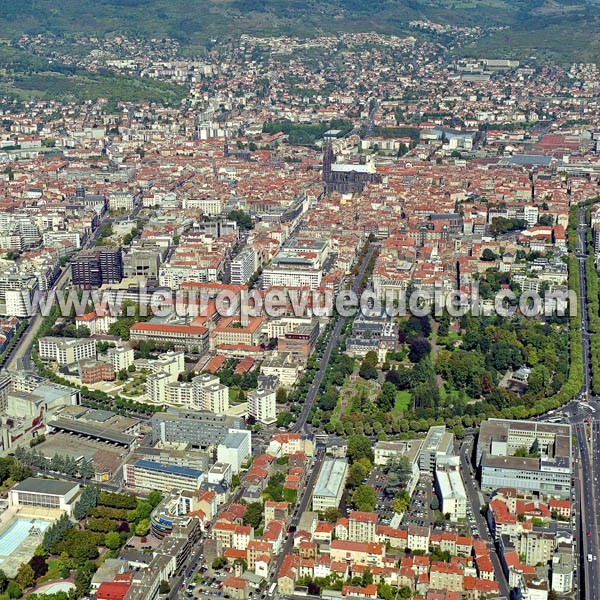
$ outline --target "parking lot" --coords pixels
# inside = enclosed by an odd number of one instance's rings
[[[219,598],[228,598],[223,591],[223,581],[234,574],[234,569],[229,566],[222,569],[214,570],[205,563],[200,565],[196,574],[190,583],[185,588],[185,596],[188,598],[196,598],[204,600],[210,599],[215,600]],[[260,598],[266,596],[266,591],[256,588],[249,593],[249,600]]]
[[[441,516],[439,511],[435,511],[431,507],[434,498],[436,494],[432,477],[427,475],[421,475],[420,480],[411,499],[411,505],[405,513],[401,524],[406,527],[412,524],[430,527],[435,531],[445,531],[456,532],[462,535],[478,538],[480,533],[473,514],[470,502],[467,499],[467,504],[466,519],[457,523],[448,521]]]
[[[391,507],[392,497],[388,497],[385,492],[385,486],[387,478],[378,468],[374,468],[371,472],[367,480],[364,482],[374,488],[377,492],[378,498],[375,510],[379,515],[382,523],[385,525],[389,525],[394,514],[394,512]]]
[[[186,596],[190,598],[194,597],[207,599],[208,598],[218,598],[222,596],[223,579],[230,575],[226,571],[224,575],[220,574],[208,574],[208,570],[206,566],[201,567],[193,581],[188,586],[186,589]]]
[[[69,456],[76,459],[82,456],[88,460],[92,460],[97,473],[105,473],[113,475],[119,470],[123,458],[124,448],[110,443],[91,439],[73,434],[59,432],[46,436],[46,440],[35,447],[46,456],[52,457],[56,454],[63,456]]]
[[[402,523],[406,526],[413,524],[421,526],[431,526],[435,521],[435,516],[430,507],[434,493],[433,486],[433,481],[431,477],[422,474],[411,499],[411,505],[404,515]]]

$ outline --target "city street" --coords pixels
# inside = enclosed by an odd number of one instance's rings
[[[472,472],[470,460],[470,451],[473,438],[469,436],[464,439],[461,447],[460,454],[461,464],[466,491],[471,504],[473,514],[481,539],[486,542],[490,550],[490,557],[496,574],[496,578],[502,595],[508,598],[510,597],[510,591],[509,586],[501,566],[500,560],[496,551],[494,541],[489,532],[486,520],[481,513],[481,503],[477,486],[475,476]]]
[[[336,314],[335,318],[336,320],[322,359],[319,370],[315,375],[304,402],[300,413],[296,422],[289,430],[297,433],[303,431],[320,387],[321,382],[325,374],[332,352],[338,345],[342,329],[345,319]],[[351,289],[358,294],[367,267],[376,248],[372,243],[363,259],[358,272],[354,278]]]

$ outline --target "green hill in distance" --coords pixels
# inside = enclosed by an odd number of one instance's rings
[[[600,0],[60,0],[0,0],[0,38],[13,39],[25,33],[52,33],[60,35],[79,35],[131,34],[146,38],[172,37],[179,40],[188,52],[196,52],[213,38],[237,36],[244,33],[254,35],[285,35],[310,36],[339,32],[374,31],[389,34],[406,34],[410,20],[428,19],[439,24],[509,28],[492,32],[476,45],[466,49],[466,53],[493,52],[495,56],[516,56],[534,53],[564,61],[597,60],[600,55]]]

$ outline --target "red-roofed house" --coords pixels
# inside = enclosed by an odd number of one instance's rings
[[[123,600],[131,585],[131,582],[117,582],[113,581],[111,582],[104,582],[100,584],[96,594],[97,600]]]

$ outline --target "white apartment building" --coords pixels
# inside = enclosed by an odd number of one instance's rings
[[[167,391],[169,384],[174,382],[169,374],[162,372],[149,374],[146,381],[146,393],[149,402],[156,404],[162,405],[166,404],[168,400]]]
[[[438,426],[433,426],[429,429],[420,451],[419,458],[419,468],[421,472],[427,472],[434,475],[437,460],[441,457],[451,455],[453,451],[454,439],[452,432],[446,430],[445,424]]]
[[[167,403],[189,408],[193,408],[193,386],[191,382],[177,382],[172,382],[167,385]]]
[[[203,266],[196,264],[192,266],[188,266],[172,265],[169,263],[161,265],[159,273],[159,283],[161,287],[168,287],[173,290],[177,290],[183,282],[210,282],[217,281],[219,277],[223,274],[224,265],[222,261],[216,264],[207,266]]]
[[[256,421],[267,425],[273,424],[277,420],[276,401],[276,394],[274,390],[259,389],[248,392],[248,414],[256,419]]]
[[[81,360],[92,358],[96,359],[96,344],[95,340],[89,339],[75,339],[52,337],[45,337],[38,340],[38,347],[40,358],[43,360],[55,361],[59,366],[74,364]]]
[[[256,269],[257,265],[256,254],[255,250],[251,246],[247,246],[231,261],[231,284],[238,285],[245,285],[252,276]]]
[[[24,246],[33,246],[39,243],[41,239],[39,228],[30,215],[22,213],[12,213],[4,212],[0,214],[0,234],[11,234],[15,233],[21,236]]]
[[[151,361],[151,367],[154,373],[162,372],[167,374],[171,377],[171,381],[176,381],[180,373],[184,372],[185,368],[185,355],[183,351],[168,351],[161,355],[155,360]]]
[[[562,552],[556,554],[552,557],[551,580],[551,587],[559,594],[567,594],[571,592],[573,588],[573,581],[574,563],[572,555]]]
[[[322,278],[322,272],[319,270],[299,270],[284,268],[273,268],[264,269],[262,274],[263,286],[264,289],[275,286],[280,287],[297,287],[315,289],[320,286]]]
[[[43,245],[46,247],[52,247],[60,245],[62,242],[66,241],[72,244],[75,249],[81,249],[81,241],[79,232],[67,230],[63,230],[61,231],[48,231],[43,234]]]
[[[117,347],[115,348],[110,348],[107,352],[108,358],[112,366],[115,373],[128,369],[128,367],[134,363],[134,350],[129,347]]]
[[[533,227],[537,223],[538,219],[538,207],[535,205],[525,205],[523,211],[524,209],[524,219],[526,220],[529,227]]]
[[[221,383],[218,377],[210,374],[204,374],[194,378],[192,381],[193,388],[192,397],[192,403],[195,408],[202,410],[207,410],[216,413],[225,413],[229,408],[229,388]]]
[[[208,473],[207,478],[208,482],[216,485],[225,482],[229,486],[231,485],[232,477],[232,469],[230,464],[216,462],[210,469]]]
[[[18,289],[7,289],[5,292],[5,309],[4,313],[8,316],[12,316],[24,318],[32,316],[36,311],[35,300],[39,290],[39,286],[37,278],[32,276],[21,278],[22,287]]]
[[[266,358],[261,365],[260,371],[262,376],[276,376],[280,385],[287,388],[291,388],[297,381],[300,373],[300,365],[295,361],[293,361],[291,353],[283,352],[279,352]]]

